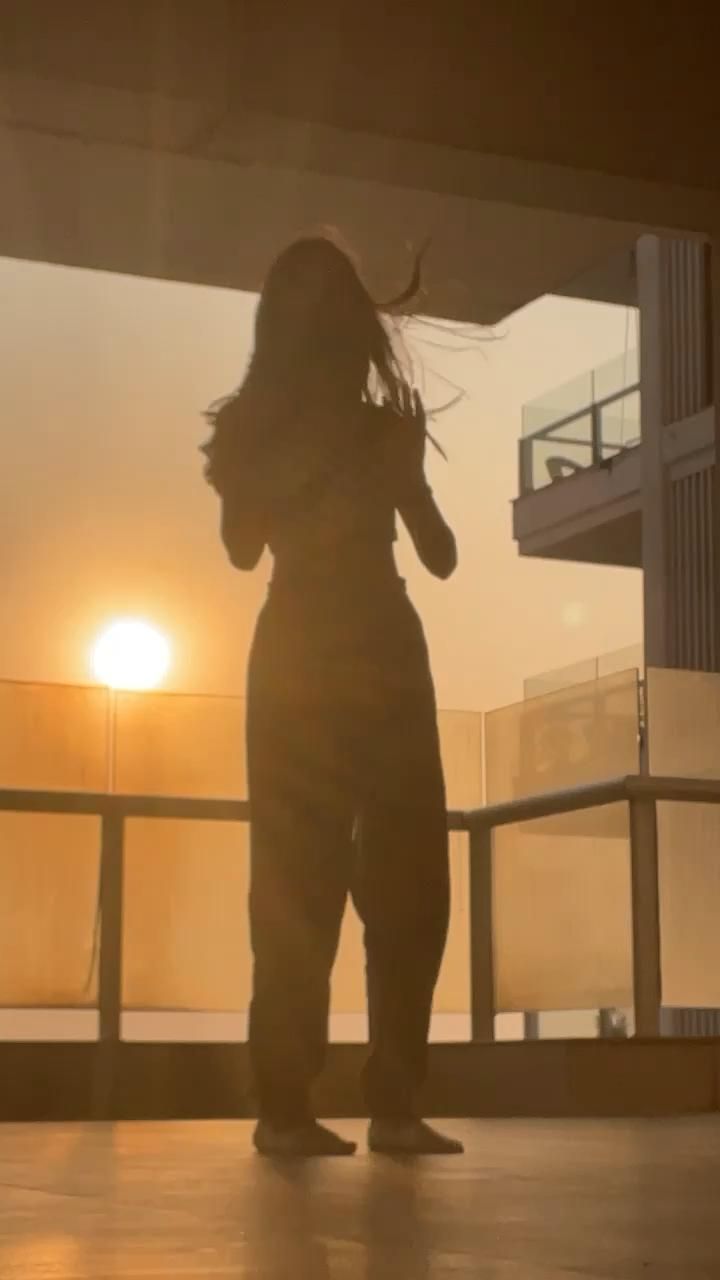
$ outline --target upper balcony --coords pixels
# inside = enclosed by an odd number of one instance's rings
[[[638,450],[641,434],[640,382],[637,351],[628,352],[541,396],[524,407],[519,452],[519,496],[514,505],[514,533],[522,554],[637,567],[641,561],[640,472]]]
[[[520,443],[520,495],[525,495],[587,468],[605,463],[640,442],[640,384],[637,351],[631,351],[558,387],[525,405],[522,412],[522,437]]]

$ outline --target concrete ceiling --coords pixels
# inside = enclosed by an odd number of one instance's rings
[[[392,296],[409,276],[413,252],[431,236],[426,260],[423,307],[432,314],[492,324],[535,297],[563,287],[634,242],[637,226],[374,181],[366,177],[326,173],[302,164],[302,137],[290,138],[287,123],[256,116],[225,122],[200,148],[196,143],[205,119],[203,104],[154,99],[88,84],[4,76],[0,105],[6,125],[1,146],[6,178],[0,210],[0,254],[250,290],[259,288],[268,264],[284,243],[323,224],[337,227],[359,255],[368,283],[378,297]]]
[[[246,110],[368,133],[698,187],[720,189],[720,150],[711,141],[720,127],[715,8],[701,0],[664,0],[660,6],[608,0],[601,6],[556,0],[550,5],[518,0],[456,0],[441,8],[429,0],[415,0],[412,6],[345,0],[319,0],[296,6],[281,0],[105,0],[0,0],[0,63],[7,71],[214,104],[217,111]]]
[[[532,154],[529,122],[545,120],[546,153],[557,159],[562,138],[551,128],[568,70],[550,94],[538,99],[538,58],[549,77],[568,33],[557,30],[531,61],[527,32],[536,25],[531,6],[525,6],[516,46],[506,44],[495,6],[475,5],[475,32],[483,37],[473,63],[454,26],[435,23],[435,45],[419,6],[402,39],[391,18],[373,34],[374,61],[365,34],[354,43],[336,25],[342,3],[327,11],[319,28],[312,9],[301,27],[279,19],[274,6],[206,0],[202,6],[180,0],[95,4],[0,0],[0,165],[4,174],[0,219],[0,254],[239,288],[257,289],[271,258],[285,242],[322,224],[336,225],[359,254],[369,286],[382,298],[404,284],[414,250],[430,236],[425,278],[427,312],[491,324],[543,293],[557,291],[621,302],[632,300],[632,245],[645,224],[618,216],[610,220],[490,198],[471,182],[468,143]],[[525,75],[514,75],[512,122],[503,115],[496,60],[488,57],[489,35],[497,42],[498,59],[526,56]],[[587,104],[585,89],[566,118],[563,133],[572,135]],[[416,141],[421,135],[434,146],[408,177]],[[457,75],[449,75],[437,45],[451,40]],[[590,152],[599,132],[596,126],[584,138]],[[414,92],[407,78],[415,65]]]
[[[635,245],[623,247],[609,256],[592,263],[590,267],[557,290],[560,294],[580,298],[589,298],[597,301],[634,306],[638,306]]]

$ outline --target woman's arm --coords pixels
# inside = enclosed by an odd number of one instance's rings
[[[251,571],[257,566],[266,544],[265,523],[262,514],[256,507],[249,494],[230,491],[221,496],[221,537],[232,565],[238,570]]]
[[[221,499],[221,538],[234,568],[247,571],[254,569],[259,561],[267,540],[266,502],[261,495],[267,488],[267,460],[261,438],[253,437],[239,414],[240,406],[238,397],[234,396],[225,401],[215,415],[213,437],[203,448],[208,460],[206,477]]]
[[[420,560],[430,573],[441,579],[448,579],[457,567],[457,549],[454,534],[444,519],[428,486],[425,485],[416,492],[405,497],[398,508]]]
[[[454,534],[442,516],[425,477],[424,466],[426,431],[425,413],[419,396],[416,391],[403,407],[405,412],[390,425],[390,429],[397,432],[398,484],[397,508],[423,565],[437,578],[448,579],[457,566],[457,549]]]

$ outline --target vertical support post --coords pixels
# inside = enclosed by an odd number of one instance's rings
[[[533,437],[521,437],[518,444],[519,468],[519,488],[520,496],[524,496],[532,492],[534,488],[533,466],[535,441]]]
[[[473,1042],[492,1041],[494,1037],[495,1002],[493,930],[492,870],[493,828],[474,819],[469,832],[470,933],[471,989],[471,1033]]]
[[[630,803],[630,832],[631,854],[633,969],[633,980],[635,1019],[635,1035],[641,1037],[657,1037],[660,1033],[661,989],[661,970],[657,819],[655,799],[631,798]]]
[[[526,1041],[537,1041],[540,1037],[540,1017],[539,1012],[535,1011],[523,1013],[523,1039]]]
[[[642,567],[643,571],[645,663],[647,667],[665,667],[671,665],[670,585],[671,581],[668,518],[669,497],[663,450],[663,430],[666,419],[665,393],[668,328],[666,285],[666,258],[661,240],[657,236],[643,235],[636,245],[638,301],[640,313],[641,448]]]
[[[602,422],[602,409],[597,403],[593,403],[591,409],[591,436],[592,462],[593,466],[597,466],[603,461]]]
[[[122,997],[122,945],[124,834],[124,820],[121,814],[111,813],[102,817],[100,904],[101,922],[99,957],[99,1013],[101,1041],[118,1041],[120,1037],[120,1024]]]
[[[108,791],[113,794],[116,789],[117,732],[117,690],[112,686],[108,691],[109,705],[108,776]]]
[[[712,239],[706,260],[709,271],[709,296],[707,336],[710,353],[708,372],[708,391],[710,401],[714,408],[714,428],[715,462],[712,474],[712,509],[713,553],[711,559],[711,598],[709,648],[710,660],[708,664],[711,670],[720,671],[720,554],[718,550],[720,533],[720,414],[719,410],[720,392],[720,226],[713,229]]]
[[[124,817],[119,813],[111,812],[103,815],[101,835],[100,905],[99,985],[99,1029],[98,1066],[95,1081],[94,1113],[99,1116],[107,1114],[111,1097],[118,1044],[120,1040],[122,997],[123,872],[124,868]]]

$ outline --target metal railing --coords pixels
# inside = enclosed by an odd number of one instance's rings
[[[522,437],[519,442],[519,487],[521,497],[576,472],[607,463],[613,458],[640,443],[639,417],[628,438],[618,439],[606,431],[604,420],[607,411],[639,394],[640,384],[634,383],[601,399],[589,402],[539,429]],[[544,452],[545,474],[540,483],[538,475],[538,453]],[[587,423],[585,435],[579,434],[583,423]],[[577,426],[577,434],[568,433],[573,426]],[[554,449],[553,454],[548,450],[551,445]]]
[[[661,973],[657,822],[657,802],[720,804],[720,780],[635,775],[509,801],[470,811],[449,811],[448,830],[469,834],[470,903],[471,1024],[473,1041],[490,1041],[494,1038],[495,998],[492,895],[493,883],[493,834],[497,828],[626,802],[630,811],[631,904],[635,1025],[637,1037],[656,1037],[660,1035]],[[121,1040],[125,822],[136,818],[247,822],[250,817],[249,801],[236,800],[0,789],[0,812],[94,816],[101,820],[99,908],[101,915],[98,995],[100,1044],[109,1048]]]

